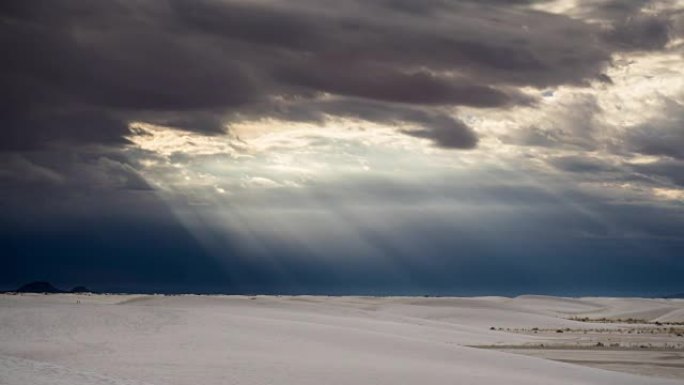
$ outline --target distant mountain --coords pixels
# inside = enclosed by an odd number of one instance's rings
[[[56,288],[48,282],[42,281],[36,281],[24,285],[17,289],[16,292],[23,293],[64,293],[64,291]]]
[[[84,286],[76,286],[70,290],[70,293],[91,293],[91,291],[87,288]]]
[[[675,293],[677,294],[672,294],[664,296],[663,298],[670,299],[678,299],[676,298],[683,299],[684,297],[684,293]]]

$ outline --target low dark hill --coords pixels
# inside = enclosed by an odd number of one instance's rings
[[[677,294],[672,294],[664,296],[663,298],[670,299],[684,299],[684,293],[675,293]]]
[[[42,281],[36,281],[24,285],[17,289],[16,292],[23,293],[63,293],[64,291],[58,289],[48,282]]]

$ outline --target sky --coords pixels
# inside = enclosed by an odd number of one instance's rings
[[[662,295],[684,291],[684,1],[598,0],[284,0],[44,1],[3,0],[0,9],[0,145],[0,289],[11,289],[32,280],[47,280],[58,286],[84,285],[98,291],[292,294],[513,295],[528,293],[567,295]]]

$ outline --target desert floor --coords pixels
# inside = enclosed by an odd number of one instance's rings
[[[624,298],[565,298],[540,296],[452,298],[397,297],[222,296],[74,295],[0,294],[0,385],[86,384],[298,384],[350,384],[476,384],[622,384],[684,384],[684,300]]]

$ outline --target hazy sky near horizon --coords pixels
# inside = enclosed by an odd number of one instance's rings
[[[5,55],[0,64],[0,225],[0,289],[39,279],[63,285],[83,284],[101,290],[399,294],[514,294],[521,293],[654,295],[684,290],[684,1],[588,0],[428,0],[88,1],[7,1],[0,3],[0,39]]]

